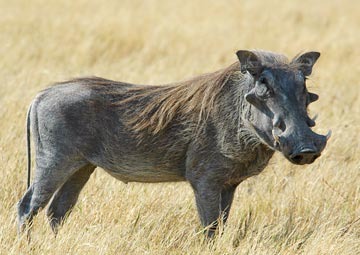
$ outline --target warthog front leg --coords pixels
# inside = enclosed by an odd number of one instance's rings
[[[196,184],[192,183],[194,190],[196,201],[196,203],[200,219],[203,226],[208,228],[207,233],[208,237],[212,237],[215,233],[218,227],[220,221],[224,224],[226,223],[229,213],[233,199],[234,193],[237,185],[227,186],[223,186],[223,187],[218,184],[202,183],[201,182]]]
[[[230,185],[223,187],[221,194],[221,209],[223,216],[223,221],[225,224],[228,218],[231,207],[232,204],[235,191],[238,184],[232,184],[234,185]]]
[[[48,215],[50,225],[54,233],[57,234],[58,228],[63,222],[65,218],[71,211],[71,210],[76,203],[79,195],[82,189],[86,183],[96,167],[92,165],[88,165],[81,168],[69,178],[55,194],[53,198],[47,211],[47,217]]]

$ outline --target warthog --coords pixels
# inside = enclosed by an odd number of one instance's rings
[[[36,169],[32,185],[28,176],[28,189],[18,204],[18,220],[20,233],[40,210],[52,199],[47,211],[51,227],[56,234],[67,214],[75,204],[81,190],[97,166],[123,182],[163,182],[188,181],[194,190],[197,208],[202,225],[207,227],[209,236],[213,235],[220,219],[225,222],[228,216],[236,187],[248,177],[259,174],[265,167],[275,151],[279,151],[294,164],[310,164],[321,154],[329,137],[314,133],[311,129],[316,123],[307,114],[307,106],[318,99],[318,95],[308,92],[305,78],[310,75],[314,64],[320,55],[316,52],[310,52],[300,55],[289,61],[285,56],[271,52],[242,50],[237,52],[239,61],[224,69],[197,77],[187,81],[161,86],[145,86],[113,81],[96,77],[76,79],[56,84],[40,93],[31,104],[27,117],[28,157],[28,173],[30,177],[30,142],[29,133],[31,127],[36,153]]]

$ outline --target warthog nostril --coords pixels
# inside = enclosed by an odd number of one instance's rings
[[[317,150],[309,148],[304,148],[298,152],[291,155],[290,156],[290,160],[295,163],[298,164],[308,164],[314,162],[315,159],[320,156],[319,152]]]
[[[292,156],[291,159],[295,161],[300,161],[304,158],[303,157],[302,155],[295,155],[297,156]]]

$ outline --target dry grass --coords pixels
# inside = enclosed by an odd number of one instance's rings
[[[359,83],[360,1],[355,1],[234,1],[139,1],[88,1],[0,0],[0,163],[1,169],[0,188],[0,250],[2,254],[264,254],[360,254],[360,87]],[[277,154],[263,173],[244,182],[238,188],[228,225],[224,234],[212,243],[205,243],[201,234],[191,189],[187,183],[149,184],[130,183],[126,185],[97,170],[85,188],[74,211],[56,239],[52,234],[42,211],[36,219],[30,245],[17,237],[15,205],[25,190],[26,185],[24,120],[27,106],[36,93],[52,82],[83,75],[96,75],[119,80],[140,83],[164,83],[179,80],[227,66],[236,60],[234,51],[248,48],[267,49],[293,56],[300,51],[317,50],[323,52],[311,81],[312,90],[320,94],[321,100],[311,106],[311,111],[320,113],[317,131],[324,133],[328,127],[333,129],[333,137],[322,157],[309,167],[293,166]]]

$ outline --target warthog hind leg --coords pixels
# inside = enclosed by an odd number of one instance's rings
[[[57,234],[59,226],[62,224],[65,218],[71,211],[71,210],[76,203],[79,195],[82,189],[86,183],[96,167],[96,166],[90,164],[81,168],[72,175],[62,186],[55,194],[53,198],[47,211],[48,216],[50,225],[54,233]]]
[[[45,207],[57,189],[77,170],[83,166],[89,164],[83,161],[81,162],[73,162],[60,162],[59,157],[56,161],[46,160],[42,161],[38,159],[35,171],[35,177],[33,182],[26,192],[22,199],[18,202],[18,230],[20,234],[25,230],[27,226],[31,227],[33,218],[39,211],[41,209]]]

